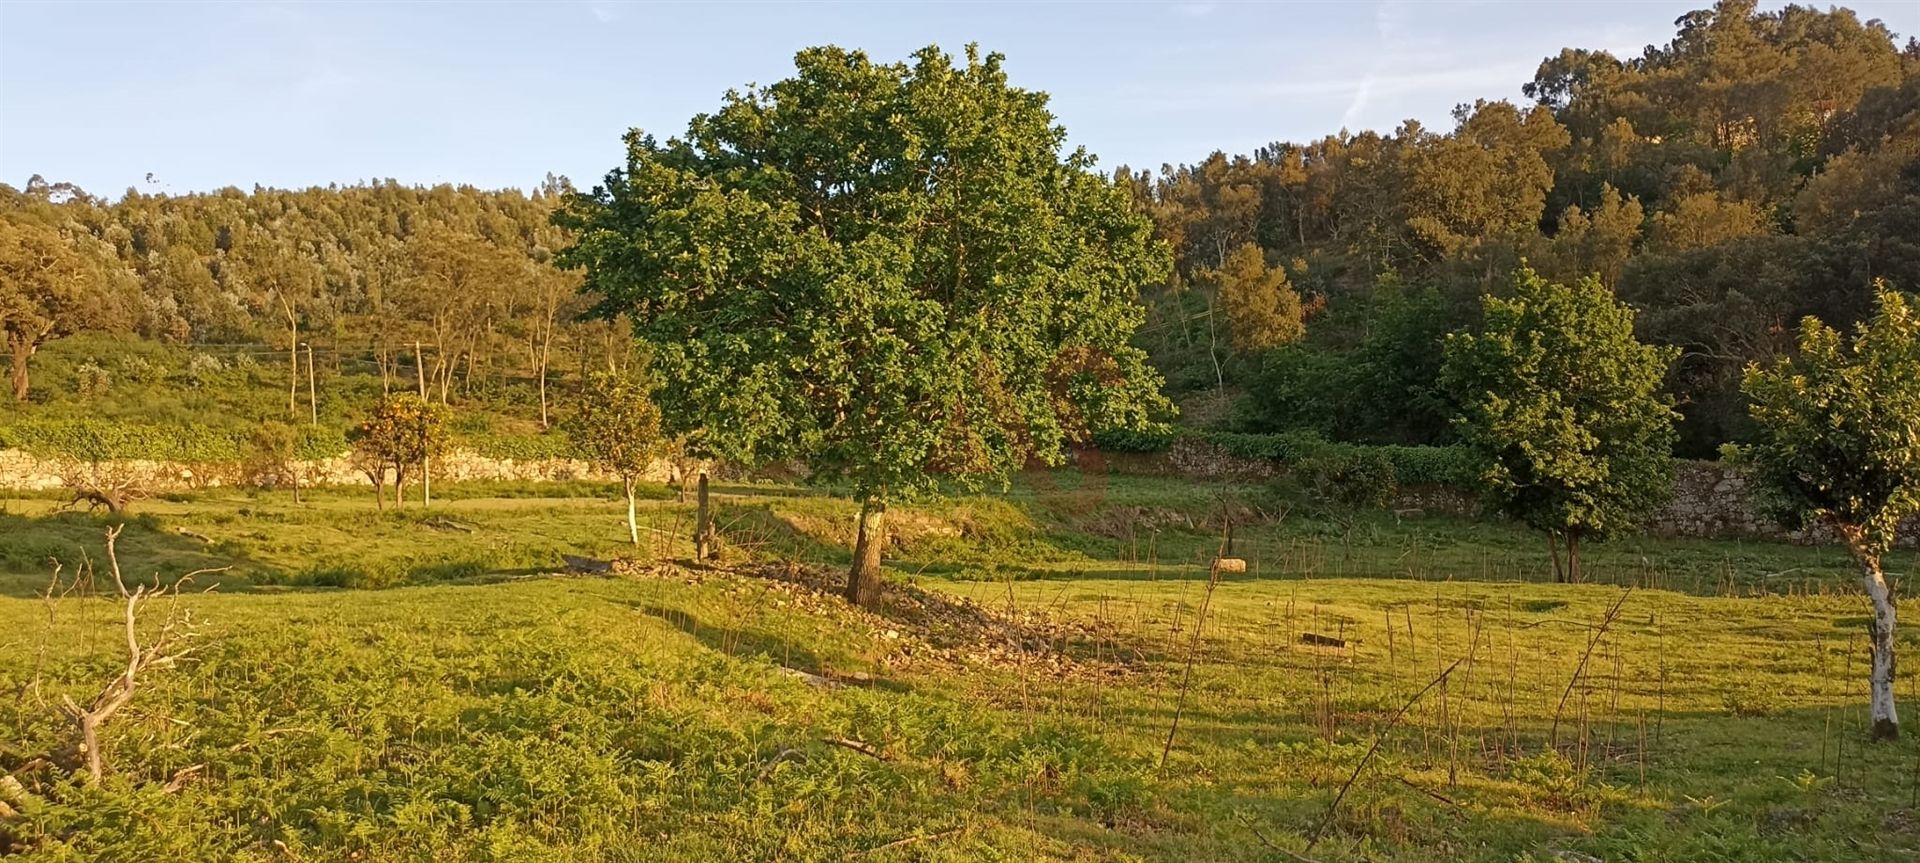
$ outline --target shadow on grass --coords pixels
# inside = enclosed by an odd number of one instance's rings
[[[116,547],[124,576],[146,582],[157,575],[165,584],[195,570],[232,567],[227,573],[198,576],[194,583],[202,588],[218,584],[223,591],[244,591],[254,586],[249,576],[263,574],[263,567],[230,543],[209,541],[164,528],[153,516],[92,514],[83,512],[60,512],[37,517],[0,512],[0,596],[35,597],[47,586],[55,560],[64,566],[64,577],[72,578],[87,559],[101,570],[96,578],[109,578],[105,571],[105,532],[114,525],[123,525]]]
[[[771,503],[729,505],[721,509],[715,517],[716,528],[727,545],[764,559],[782,559],[813,563],[844,566],[850,562],[850,550],[823,542],[798,528],[792,523],[775,512]]]
[[[711,625],[681,609],[655,604],[626,601],[620,603],[657,619],[694,638],[707,648],[734,657],[764,657],[779,666],[845,684],[876,688],[901,693],[913,691],[911,687],[896,681],[875,677],[851,678],[836,670],[827,658],[809,648],[781,636],[751,627],[732,628]]]

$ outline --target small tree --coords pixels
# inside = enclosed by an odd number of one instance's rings
[[[1325,511],[1342,529],[1343,546],[1350,557],[1352,534],[1361,512],[1383,508],[1390,503],[1397,489],[1397,479],[1393,465],[1386,455],[1373,448],[1335,445],[1304,460],[1296,468],[1296,474]]]
[[[297,460],[299,439],[296,430],[286,423],[270,421],[257,426],[250,435],[247,457],[247,469],[254,483],[266,486],[276,486],[282,483],[290,485],[296,503],[301,501],[301,474]]]
[[[1859,566],[1874,613],[1870,623],[1870,698],[1873,737],[1888,740],[1898,737],[1898,720],[1894,702],[1896,604],[1881,568],[1881,556],[1893,545],[1900,520],[1920,512],[1920,321],[1906,297],[1877,284],[1877,310],[1848,340],[1810,316],[1800,325],[1798,356],[1769,369],[1749,366],[1743,383],[1758,430],[1758,441],[1735,451],[1748,467],[1768,508],[1790,526],[1824,525],[1839,536]]]
[[[409,468],[418,465],[421,471],[423,486],[423,507],[429,503],[426,474],[430,458],[443,449],[445,440],[444,409],[417,396],[403,394],[386,397],[376,404],[366,420],[352,434],[354,449],[393,467],[395,474],[394,503],[399,508],[404,478]]]
[[[1592,276],[1569,287],[1548,281],[1523,266],[1512,298],[1485,297],[1483,322],[1477,330],[1448,336],[1441,379],[1463,410],[1456,423],[1464,445],[1477,456],[1487,501],[1496,509],[1546,533],[1558,581],[1581,582],[1579,550],[1583,537],[1602,537],[1628,528],[1672,494],[1673,409],[1661,386],[1678,351],[1639,343],[1633,335],[1634,313]],[[1564,540],[1568,563],[1561,567],[1558,545]]]
[[[651,386],[627,376],[602,371],[589,378],[575,412],[564,424],[574,446],[589,462],[621,478],[627,506],[627,523],[631,544],[639,546],[635,494],[637,480],[666,452],[659,411],[651,397]]]

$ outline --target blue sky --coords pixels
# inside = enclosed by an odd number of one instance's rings
[[[1216,2],[880,4],[779,3],[657,4],[597,0],[536,3],[34,3],[0,0],[0,181],[19,186],[34,172],[115,197],[130,186],[175,193],[238,185],[300,186],[390,177],[406,182],[528,187],[550,170],[589,185],[620,159],[620,136],[629,126],[672,135],[729,87],[784,78],[796,49],[831,42],[893,60],[931,42],[956,52],[969,40],[1005,54],[1014,83],[1047,91],[1073,142],[1087,147],[1107,166],[1193,162],[1215,149],[1242,153],[1269,141],[1317,137],[1340,129],[1391,128],[1407,117],[1444,129],[1453,105],[1476,98],[1514,98],[1540,60],[1564,46],[1603,47],[1626,55],[1671,37],[1674,18],[1711,0],[1620,2],[1416,2],[1263,4]],[[1920,31],[1920,3],[1861,0],[1846,5],[1904,35]]]

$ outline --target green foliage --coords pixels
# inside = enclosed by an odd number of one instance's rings
[[[0,426],[0,445],[48,457],[69,457],[87,461],[142,459],[188,463],[238,463],[248,451],[248,437],[236,431],[199,425],[175,426],[154,426],[132,425],[96,420],[24,420]]]
[[[821,478],[847,482],[861,498],[898,498],[933,490],[941,478],[966,486],[1003,478],[1032,458],[1057,464],[1066,444],[1092,431],[1139,427],[1169,412],[1141,352],[1126,343],[1142,317],[1133,292],[1165,274],[1165,254],[1151,241],[1148,223],[1084,152],[1063,152],[1065,132],[1046,109],[1046,95],[1010,86],[998,57],[969,50],[963,64],[930,47],[907,63],[879,64],[858,52],[822,47],[799,53],[794,78],[729,94],[717,111],[694,118],[682,139],[629,136],[627,163],[590,195],[577,197],[558,221],[579,237],[559,260],[583,268],[600,316],[628,315],[652,349],[670,434],[688,434],[693,450],[746,463],[802,455]]]
[[[368,417],[348,436],[354,449],[379,463],[392,465],[403,474],[407,468],[418,465],[442,451],[446,444],[446,410],[442,407],[409,394],[401,394],[382,399],[369,412]]]
[[[1313,431],[1331,439],[1361,443],[1396,444],[1438,444],[1451,438],[1449,423],[1455,411],[1438,384],[1444,337],[1457,316],[1434,291],[1403,290],[1390,282],[1382,285],[1366,316],[1366,336],[1351,350],[1335,350],[1322,346],[1296,345],[1264,353],[1237,409],[1239,426],[1261,432]]]
[[[1484,492],[1490,505],[1538,530],[1571,537],[1604,536],[1625,530],[1672,493],[1673,412],[1661,388],[1677,350],[1641,344],[1633,336],[1634,313],[1592,277],[1571,286],[1548,282],[1529,269],[1519,271],[1513,298],[1486,297],[1482,326],[1448,337],[1442,379],[1464,412],[1459,424],[1462,442],[1480,464]]]
[[[482,457],[518,461],[535,461],[573,458],[578,455],[578,448],[563,429],[555,429],[542,434],[502,434],[489,432],[451,435],[453,445],[469,450]]]
[[[1316,499],[1324,505],[1339,511],[1350,512],[1384,507],[1390,502],[1398,487],[1393,462],[1380,450],[1354,447],[1330,447],[1324,451],[1306,459],[1298,465],[1295,472]]]
[[[592,376],[564,424],[570,441],[578,455],[630,483],[666,452],[666,442],[661,433],[661,416],[651,397],[652,383],[610,373],[599,373]]]
[[[1828,523],[1868,554],[1879,555],[1892,546],[1898,522],[1920,510],[1920,321],[1907,297],[1882,285],[1877,287],[1877,311],[1848,339],[1813,318],[1804,319],[1799,332],[1799,355],[1770,369],[1750,367],[1744,384],[1760,434],[1754,444],[1739,449],[1776,515],[1792,525]]]

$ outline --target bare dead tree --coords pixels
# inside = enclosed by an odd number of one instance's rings
[[[61,462],[56,468],[56,474],[64,487],[74,496],[63,508],[70,508],[86,502],[89,513],[104,507],[111,514],[121,514],[134,503],[150,496],[136,469],[127,464],[111,460],[87,460],[69,459]]]
[[[144,673],[172,666],[192,652],[197,629],[191,610],[178,604],[181,591],[195,576],[222,571],[227,568],[197,570],[164,587],[156,574],[152,583],[127,587],[117,555],[116,542],[123,526],[116,525],[105,532],[105,551],[111,575],[120,600],[127,657],[125,668],[83,708],[69,696],[62,696],[63,708],[79,732],[78,755],[84,758],[88,777],[98,782],[104,771],[99,739],[101,727],[132,700]],[[140,640],[138,617],[151,600],[162,597],[167,599],[166,613],[157,632],[143,645]],[[85,564],[90,578],[91,562]]]

